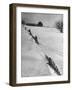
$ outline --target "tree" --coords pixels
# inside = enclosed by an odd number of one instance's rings
[[[25,21],[23,20],[20,22],[24,25],[25,25]]]
[[[61,33],[63,33],[63,22],[62,21],[58,21],[57,23],[56,21],[56,28],[60,30]]]
[[[40,20],[37,25],[38,26],[43,26],[43,24]]]

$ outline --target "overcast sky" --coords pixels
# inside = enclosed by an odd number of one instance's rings
[[[26,13],[22,12],[21,14],[21,18],[27,23],[33,23],[37,24],[40,20],[42,22],[44,26],[54,27],[55,26],[55,22],[60,20],[61,22],[63,19],[63,15],[61,14],[49,14],[35,13]]]

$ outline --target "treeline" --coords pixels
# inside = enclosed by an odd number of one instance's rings
[[[43,24],[40,20],[37,24],[33,23],[26,23],[23,19],[21,23],[24,25],[32,26],[36,26],[43,27]],[[55,28],[57,28],[62,34],[63,32],[63,21],[58,21],[56,22],[55,23]]]
[[[34,26],[41,26],[42,28],[43,24],[40,20],[37,24],[33,23],[25,23],[24,19],[23,21],[22,19],[22,23],[23,25]]]

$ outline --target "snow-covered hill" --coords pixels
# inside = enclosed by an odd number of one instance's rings
[[[21,33],[21,65],[22,63],[21,67],[22,65],[21,69],[22,73],[21,72],[22,77],[27,76],[42,76],[53,75],[57,75],[54,73],[53,72],[47,64],[46,64],[47,62],[44,57],[44,53],[48,55],[48,56],[52,58],[58,67],[62,75],[63,71],[63,34],[59,32],[60,31],[55,28],[41,27],[40,27],[24,26],[22,26]],[[29,28],[34,36],[37,35],[38,39],[40,43],[40,46],[36,45],[35,41],[32,38],[28,33],[28,32],[25,31],[25,27],[26,27],[27,30],[29,30]]]

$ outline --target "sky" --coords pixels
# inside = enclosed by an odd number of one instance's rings
[[[27,23],[33,23],[37,24],[40,20],[42,22],[44,26],[53,27],[55,27],[55,22],[60,21],[64,20],[63,19],[63,15],[61,14],[52,14],[48,13],[50,14],[38,13],[26,13],[22,12],[21,15],[22,20],[23,20]]]

